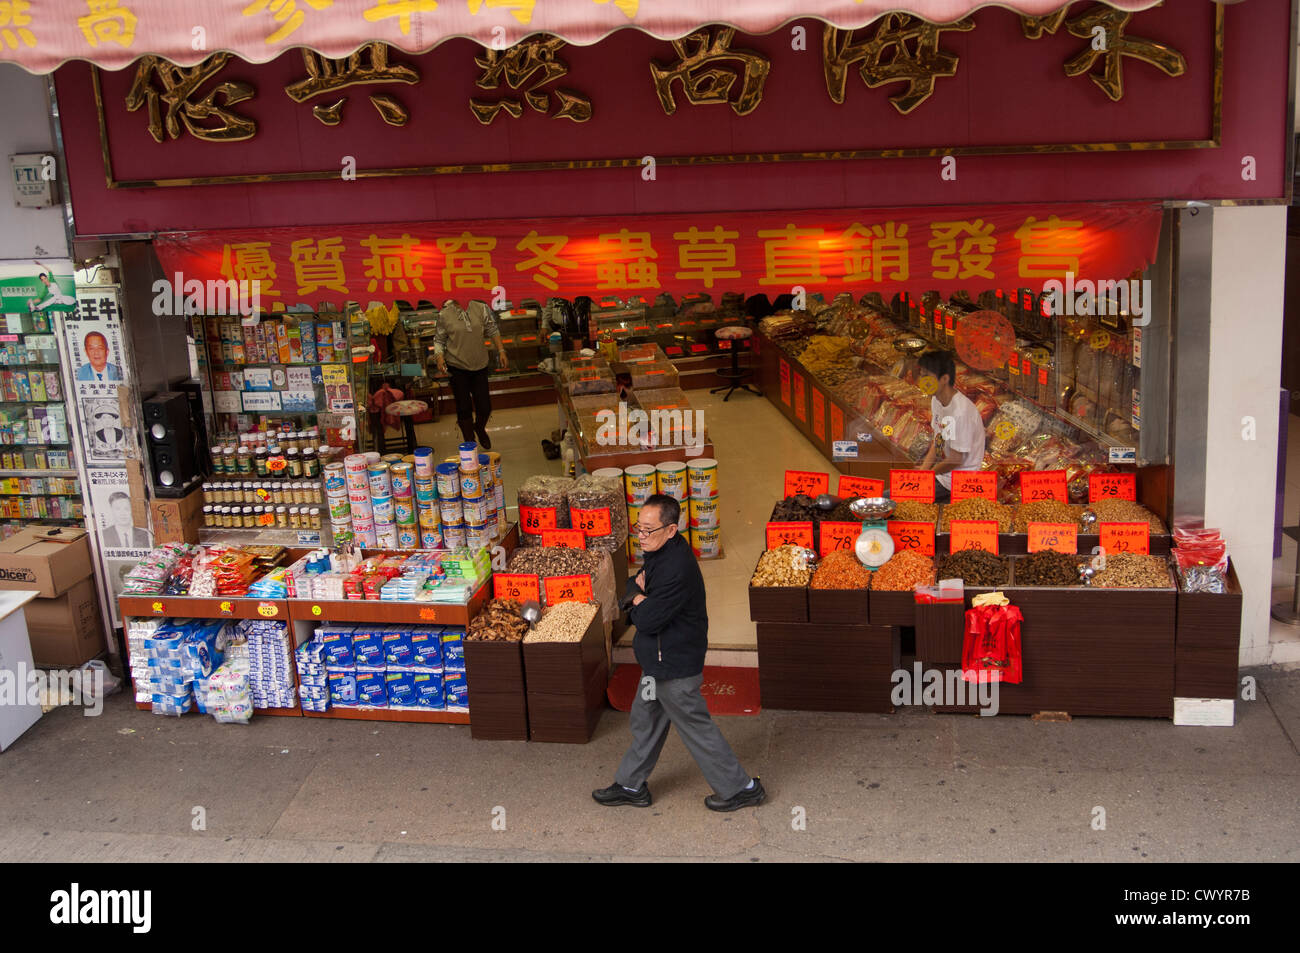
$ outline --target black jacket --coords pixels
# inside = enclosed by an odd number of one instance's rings
[[[645,675],[666,680],[695,676],[702,673],[708,642],[708,625],[705,589],[701,571],[686,539],[678,533],[657,551],[646,554],[644,567],[646,600],[629,609],[629,619],[636,627],[633,651]],[[633,578],[629,583],[627,602],[640,592]]]

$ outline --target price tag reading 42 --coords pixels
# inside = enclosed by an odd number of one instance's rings
[[[767,522],[766,527],[766,549],[773,549],[784,545],[794,545],[812,549],[814,545],[813,523],[809,521],[802,522]]]
[[[540,602],[540,584],[538,576],[527,574],[516,574],[494,573],[493,579],[494,589],[494,597],[498,599],[511,599],[521,603],[529,601]]]
[[[954,553],[969,549],[977,549],[998,555],[998,521],[952,520],[950,524],[950,551]]]
[[[547,606],[569,601],[587,603],[592,601],[593,593],[590,574],[550,577],[544,579]]]
[[[1053,471],[1022,471],[1020,475],[1021,503],[1054,500],[1064,503],[1069,502],[1065,470],[1055,470]]]
[[[1033,553],[1043,550],[1050,550],[1071,555],[1077,554],[1077,528],[1076,524],[1064,523],[1030,522],[1027,527],[1028,533],[1028,552]]]
[[[556,529],[554,530],[544,530],[541,535],[543,547],[554,547],[578,549],[586,549],[586,537],[581,529]]]
[[[786,470],[784,481],[784,496],[788,497],[803,494],[811,496],[815,496],[829,492],[829,474],[825,473],[791,470]]]
[[[884,481],[877,479],[840,475],[837,492],[840,498],[877,498],[882,496],[884,491]]]
[[[1134,473],[1100,473],[1089,475],[1089,502],[1111,499],[1136,501],[1136,478]]]
[[[857,522],[843,521],[821,522],[819,536],[819,556],[824,556],[836,551],[852,551],[857,538],[862,532],[861,524]]]
[[[933,523],[905,521],[888,521],[886,525],[887,531],[894,541],[896,550],[913,549],[928,557],[935,556],[935,528]]]
[[[1149,524],[1136,523],[1101,523],[1099,527],[1100,545],[1105,553],[1128,553],[1149,555]]]
[[[968,498],[982,498],[993,501],[997,501],[997,474],[991,471],[951,471],[951,496],[953,503]]]
[[[890,497],[896,500],[908,500],[933,503],[935,499],[935,473],[927,470],[890,470]]]

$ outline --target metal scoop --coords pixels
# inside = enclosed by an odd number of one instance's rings
[[[531,630],[542,616],[541,608],[538,602],[530,600],[522,605],[520,611],[520,615],[529,625]]]

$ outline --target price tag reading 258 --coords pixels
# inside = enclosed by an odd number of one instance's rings
[[[951,471],[951,496],[953,503],[968,498],[982,498],[997,501],[997,474],[992,471]]]

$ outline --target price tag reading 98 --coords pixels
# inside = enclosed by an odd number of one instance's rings
[[[811,496],[815,496],[829,492],[829,474],[825,473],[791,470],[786,470],[784,481],[784,496],[788,497],[803,494]]]
[[[1101,523],[1099,527],[1100,545],[1105,553],[1128,553],[1149,555],[1149,525],[1145,523]]]
[[[1077,528],[1075,524],[1060,523],[1030,522],[1027,527],[1028,533],[1028,552],[1033,553],[1043,550],[1050,550],[1071,555],[1077,554]]]
[[[1064,503],[1069,502],[1065,470],[1055,470],[1053,471],[1024,471],[1020,473],[1021,503],[1054,500]]]
[[[895,543],[896,550],[913,549],[930,558],[935,555],[935,528],[933,523],[905,521],[890,521],[886,523],[887,531]]]
[[[810,549],[814,547],[813,525],[811,521],[803,522],[770,522],[766,524],[766,549],[773,549],[785,545],[794,545]]]
[[[590,574],[550,577],[544,580],[547,606],[554,605],[563,602],[576,602],[587,603],[592,601],[593,593]]]
[[[538,576],[527,574],[517,574],[495,573],[493,577],[494,597],[498,599],[511,599],[521,603],[529,601],[540,602],[540,584]]]
[[[896,500],[909,500],[930,503],[935,501],[935,473],[927,470],[890,470],[890,497]]]
[[[993,501],[997,500],[997,474],[991,471],[951,471],[951,496],[953,503],[968,498],[982,498]]]
[[[820,523],[818,556],[825,556],[832,552],[839,551],[853,551],[856,540],[862,531],[861,523],[846,521],[832,521]]]
[[[1101,473],[1089,475],[1089,502],[1095,502],[1110,499],[1136,501],[1136,478],[1134,473]]]

